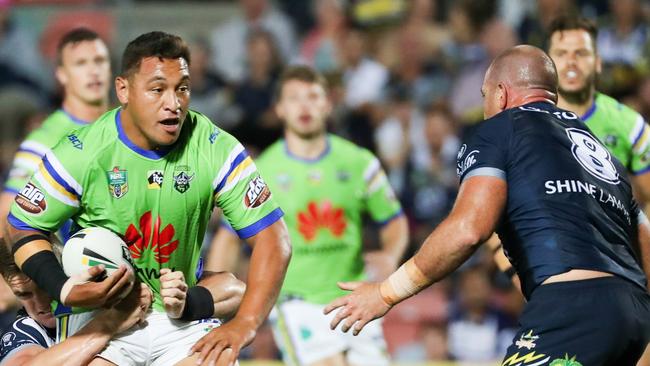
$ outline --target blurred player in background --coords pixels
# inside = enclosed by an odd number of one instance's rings
[[[61,39],[57,48],[57,60],[56,77],[63,89],[63,100],[61,108],[49,116],[39,128],[29,134],[21,144],[12,164],[8,179],[5,183],[4,190],[0,198],[0,216],[5,217],[14,198],[25,186],[31,177],[37,170],[42,157],[62,138],[74,130],[93,122],[108,109],[111,72],[108,48],[102,39],[93,31],[82,27],[66,33]],[[3,219],[0,225],[4,225]]]
[[[520,328],[507,352],[502,366],[529,364],[574,365],[632,365],[638,360],[650,339],[650,295],[646,290],[647,281],[634,249],[634,243],[640,243],[643,266],[650,266],[650,223],[635,203],[625,169],[590,132],[575,113],[556,108],[557,72],[551,59],[541,50],[531,46],[518,46],[506,51],[495,59],[487,71],[481,91],[484,96],[484,122],[480,123],[458,153],[458,173],[462,184],[452,212],[425,241],[418,253],[382,283],[351,283],[342,287],[353,289],[353,293],[332,302],[325,311],[339,310],[331,325],[334,329],[343,320],[342,330],[357,333],[371,320],[384,315],[392,306],[446,276],[467,260],[484,241],[497,231],[521,279],[522,289],[528,301],[520,320]]]
[[[101,226],[121,234],[129,246],[140,279],[154,291],[153,312],[147,316],[147,326],[114,338],[92,365],[141,365],[208,364],[219,360],[217,365],[229,365],[235,362],[241,348],[249,344],[277,298],[290,256],[290,248],[281,211],[247,153],[235,138],[218,128],[203,115],[189,110],[190,97],[189,50],[182,38],[162,32],[149,32],[128,43],[123,55],[120,74],[114,82],[121,106],[104,114],[91,125],[76,131],[46,154],[37,172],[17,197],[8,217],[7,237],[13,246],[14,258],[21,269],[54,299],[73,310],[59,319],[61,333],[73,334],[90,318],[76,307],[97,308],[111,304],[129,284],[130,277],[124,266],[100,282],[87,282],[74,276],[68,279],[53,253],[47,236],[71,217],[78,227]],[[218,320],[207,319],[215,315],[214,296],[209,289],[196,283],[201,279],[196,275],[203,236],[214,207],[220,207],[231,225],[254,244],[248,286],[236,315],[226,324],[216,328]],[[166,302],[160,277],[180,272],[176,280],[188,284],[175,303]]]
[[[374,271],[379,279],[383,278],[397,267],[408,242],[408,225],[377,158],[368,151],[327,132],[326,123],[331,110],[324,78],[311,68],[304,66],[292,66],[285,71],[279,82],[275,111],[285,123],[285,139],[278,141],[263,152],[256,162],[284,212],[293,248],[293,255],[281,293],[280,299],[271,316],[276,342],[281,348],[285,363],[292,365],[357,365],[380,366],[389,364],[380,323],[373,324],[363,337],[353,337],[334,332],[328,328],[328,320],[321,316],[325,304],[343,293],[336,285],[338,281],[357,281],[365,278],[364,269]],[[206,268],[213,270],[232,270],[239,252],[240,235],[231,230],[222,230],[215,236]],[[381,225],[379,231],[382,249],[363,255],[362,250],[362,219],[364,212]]]

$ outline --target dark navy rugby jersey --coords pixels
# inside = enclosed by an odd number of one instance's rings
[[[8,360],[11,355],[22,347],[36,345],[45,348],[51,347],[55,342],[55,330],[43,327],[30,317],[26,316],[20,316],[13,322],[12,326],[8,328],[4,331],[0,340],[0,365],[3,365],[6,360]]]
[[[507,255],[520,277],[524,294],[528,299],[534,289],[550,276],[574,269],[588,269],[611,273],[629,280],[645,288],[646,279],[631,244],[636,242],[640,211],[633,199],[631,187],[624,168],[591,133],[585,125],[574,113],[559,109],[550,103],[537,102],[507,110],[479,124],[461,147],[458,156],[458,173],[461,181],[477,175],[497,176],[506,180],[508,186],[507,206],[496,230]]]

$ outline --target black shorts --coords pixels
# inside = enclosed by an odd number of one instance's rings
[[[650,339],[650,295],[637,285],[618,277],[606,277],[586,280],[555,283],[540,286],[535,289],[520,319],[520,328],[507,351],[502,366],[635,366]]]

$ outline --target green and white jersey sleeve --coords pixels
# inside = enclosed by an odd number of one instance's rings
[[[59,140],[67,135],[74,130],[82,127],[88,123],[78,119],[62,110],[58,110],[50,115],[39,128],[30,133],[21,144],[13,159],[11,168],[4,189],[17,194],[28,182],[30,178],[37,170],[42,158]]]
[[[362,152],[362,158],[365,162],[366,166],[364,170],[363,177],[366,189],[365,194],[365,199],[366,209],[371,218],[376,222],[382,224],[386,223],[395,217],[401,214],[401,206],[397,199],[385,173],[378,159],[370,152],[364,149]]]
[[[608,149],[631,173],[636,175],[645,173],[650,171],[650,128],[642,116],[630,108],[620,103],[616,100],[599,92],[592,106],[582,118],[588,126],[604,144]]]

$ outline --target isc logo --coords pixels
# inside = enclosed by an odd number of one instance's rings
[[[17,195],[15,201],[20,207],[26,211],[31,213],[36,214],[43,212],[46,208],[46,203],[44,194],[40,191],[37,187],[30,183],[28,183],[21,191],[19,195]]]

